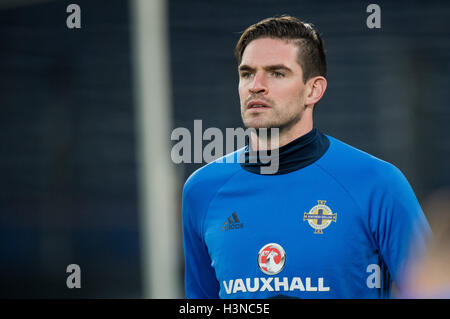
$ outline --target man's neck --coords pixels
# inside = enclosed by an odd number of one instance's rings
[[[280,130],[267,129],[266,134],[257,134],[252,131],[250,141],[251,149],[256,151],[275,149],[283,146],[308,133],[313,129],[313,124],[312,119],[309,121],[305,121],[303,117],[297,124],[286,131]]]

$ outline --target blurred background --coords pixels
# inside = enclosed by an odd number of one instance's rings
[[[189,174],[206,163],[174,164],[171,159],[171,131],[181,126],[193,132],[194,119],[202,120],[203,130],[213,126],[221,129],[242,127],[239,108],[237,66],[232,52],[245,27],[269,16],[288,14],[314,24],[323,36],[328,59],[328,88],[315,113],[315,125],[326,133],[396,165],[407,176],[421,203],[450,184],[449,158],[450,154],[450,2],[443,1],[376,1],[381,9],[381,29],[369,29],[366,24],[368,1],[235,0],[221,1],[186,0],[0,0],[0,298],[183,298],[183,256],[181,226],[181,197],[183,185]],[[81,288],[69,289],[66,284],[68,264],[78,264],[81,270]],[[66,11],[72,2],[80,7],[80,28],[68,28],[67,21],[75,11]]]

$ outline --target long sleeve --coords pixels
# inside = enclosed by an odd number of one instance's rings
[[[383,178],[383,182],[376,189],[373,194],[370,218],[372,233],[380,251],[380,255],[386,264],[393,279],[397,286],[402,290],[403,282],[403,278],[406,268],[416,261],[425,253],[426,244],[431,234],[430,227],[415,195],[413,190],[404,175],[392,165],[391,168]]]
[[[205,212],[204,211],[206,205],[204,196],[195,196],[190,190],[189,186],[185,186],[183,193],[182,212],[184,249],[185,259],[185,287],[186,297],[196,299],[219,298],[219,284],[216,278],[215,272],[211,264],[211,260],[206,246],[203,240],[202,229],[203,221]]]

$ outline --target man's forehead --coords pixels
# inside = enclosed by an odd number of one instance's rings
[[[245,49],[242,56],[241,65],[247,65],[251,67],[264,67],[270,65],[279,65],[283,64],[292,67],[296,64],[297,66],[298,48],[293,42],[282,39],[266,38],[260,38],[250,42]]]

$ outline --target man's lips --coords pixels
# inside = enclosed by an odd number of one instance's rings
[[[259,100],[253,100],[248,103],[247,104],[247,109],[255,109],[266,108],[270,108],[270,105],[267,103],[263,101]]]

